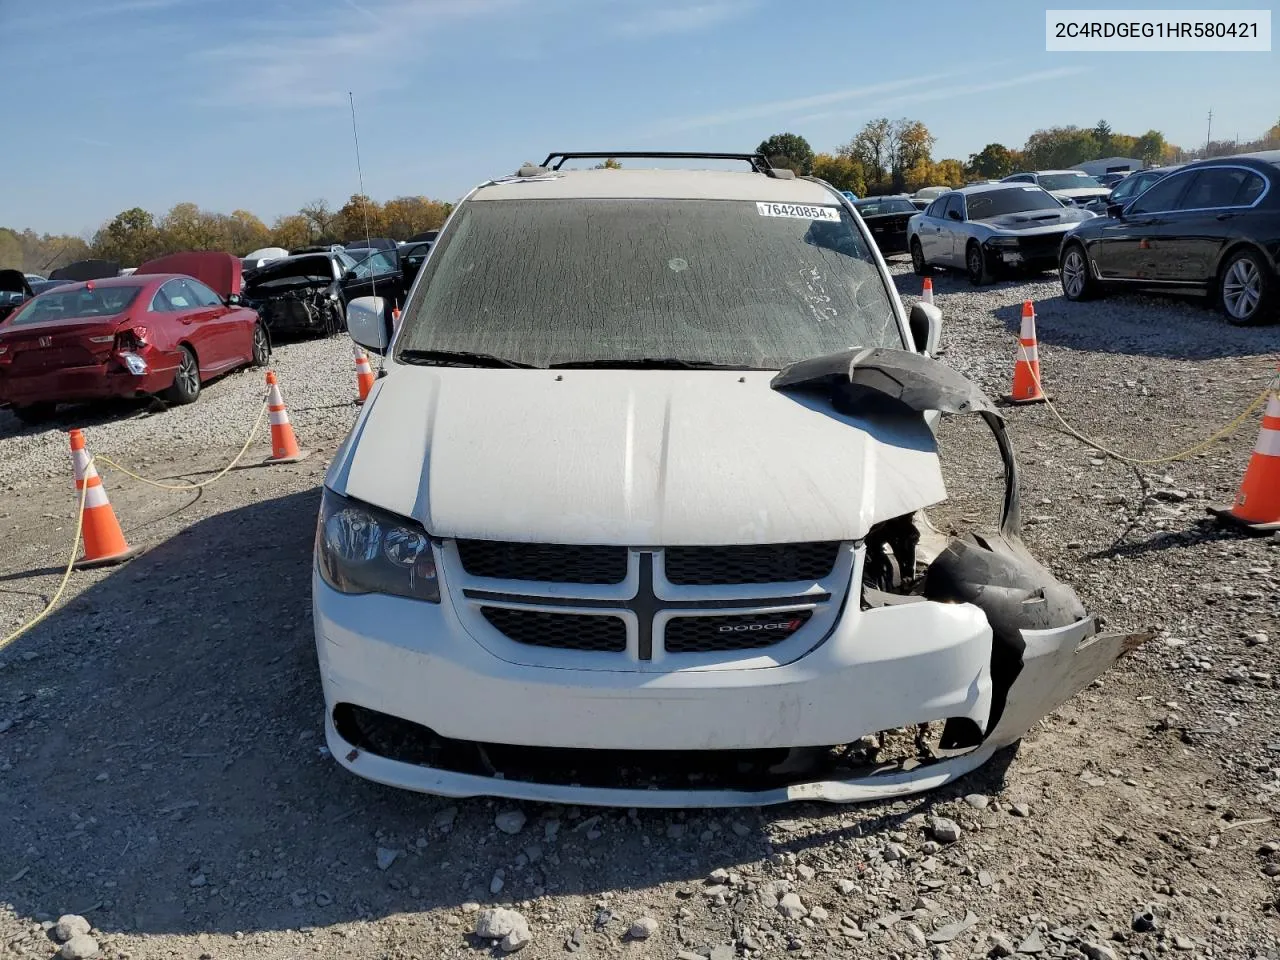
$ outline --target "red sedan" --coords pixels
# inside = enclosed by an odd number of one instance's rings
[[[223,253],[176,254],[141,266],[133,275],[64,285],[27,301],[0,326],[0,405],[9,405],[20,420],[34,423],[51,416],[58,404],[105,398],[157,395],[169,402],[183,405],[197,399],[203,382],[246,365],[266,366],[270,351],[268,336],[255,311],[239,305],[241,261]]]

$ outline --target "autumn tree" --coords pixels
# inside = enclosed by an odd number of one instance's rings
[[[857,161],[863,169],[867,191],[885,192],[889,183],[893,146],[893,125],[886,117],[867,122],[850,142],[839,148],[838,154]]]
[[[830,184],[838,190],[851,192],[858,196],[863,196],[866,192],[866,182],[860,162],[848,156],[819,153],[814,158],[812,169],[813,175]]]
[[[329,208],[325,200],[317,198],[300,208],[299,213],[308,223],[308,242],[318,242],[328,239],[333,239],[336,216]]]
[[[195,203],[183,202],[174,205],[159,222],[160,246],[164,252],[219,250],[227,247],[224,225],[219,216],[202,211]]]
[[[162,247],[161,234],[151,214],[139,207],[134,207],[120,213],[95,233],[91,246],[92,256],[118,261],[125,265],[136,266],[159,254]]]
[[[224,219],[223,232],[230,251],[241,256],[270,244],[271,232],[260,218],[248,211],[239,208]]]
[[[312,223],[307,216],[299,213],[277,217],[273,224],[270,235],[270,245],[280,247],[291,251],[309,245],[311,241]]]
[[[416,234],[441,227],[449,212],[449,205],[421,196],[398,197],[386,202],[382,208],[382,219],[385,235],[397,239],[405,239]]]
[[[892,124],[890,142],[890,173],[892,189],[901,192],[905,187],[908,171],[925,169],[931,162],[931,150],[936,139],[922,122],[908,120],[904,118]]]
[[[1113,136],[1112,129],[1107,121],[1099,120],[1092,131],[1099,157],[1114,155],[1115,146],[1113,142]]]
[[[23,248],[17,234],[10,229],[0,229],[0,269],[23,269]]]
[[[1087,160],[1096,159],[1101,156],[1094,131],[1072,126],[1064,126],[1036,130],[1026,141],[1024,152],[1027,165],[1032,169],[1068,168]]]
[[[968,168],[975,177],[986,179],[1000,179],[1015,172],[1020,165],[1020,156],[1017,151],[1012,150],[1000,143],[989,143],[980,151],[969,156]]]
[[[622,163],[617,159],[612,157],[608,157],[603,162],[592,167],[592,169],[604,169],[613,170],[622,169]]]
[[[354,193],[337,213],[330,231],[339,238],[339,242],[350,241],[367,236],[384,236],[386,232],[383,223],[383,212],[381,206],[366,195]]]
[[[1135,156],[1142,159],[1147,166],[1158,165],[1166,160],[1165,153],[1167,144],[1163,134],[1155,130],[1149,130],[1136,139],[1135,146]]]
[[[801,175],[809,175],[812,171],[815,155],[809,143],[804,137],[790,133],[776,134],[761,142],[756,152],[767,158],[774,167],[791,169]]]

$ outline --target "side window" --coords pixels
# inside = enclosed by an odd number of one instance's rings
[[[150,308],[152,312],[175,312],[185,307],[178,306],[170,296],[172,294],[180,299],[180,285],[181,281],[171,280],[162,285],[157,291],[153,298]]]
[[[958,194],[951,194],[946,200],[946,204],[944,216],[947,220],[963,220],[964,216],[964,206],[962,197]]]
[[[1252,172],[1248,172],[1231,204],[1235,206],[1249,206],[1256,202],[1265,190],[1266,182],[1262,176]]]
[[[943,210],[945,203],[943,199],[937,199],[930,204],[924,211],[925,216],[933,218],[941,218],[943,214]]]
[[[1176,209],[1176,202],[1189,183],[1190,174],[1173,174],[1160,181],[1144,192],[1132,205],[1129,214],[1142,214],[1166,211]]]
[[[1247,170],[1231,167],[1211,167],[1195,172],[1189,189],[1178,203],[1178,209],[1193,210],[1213,209],[1231,206],[1249,174]]]
[[[1118,202],[1132,197],[1138,189],[1141,178],[1135,175],[1131,175],[1123,179],[1112,189],[1111,200]]]
[[[1005,178],[1010,182],[1030,183],[1035,181],[1032,176],[1028,174],[1020,174]]]
[[[222,299],[203,283],[193,279],[183,280],[184,288],[192,297],[196,305],[203,306],[222,306]]]

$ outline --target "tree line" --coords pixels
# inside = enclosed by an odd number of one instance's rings
[[[1254,141],[1212,141],[1199,150],[1185,150],[1168,142],[1160,131],[1149,130],[1140,135],[1117,134],[1104,119],[1091,128],[1060,126],[1035,130],[1020,149],[992,142],[963,161],[952,158],[933,160],[932,153],[936,139],[922,122],[916,120],[880,118],[870,121],[848,142],[829,152],[815,153],[805,138],[793,133],[774,134],[756,148],[775,165],[818,177],[838,188],[863,196],[911,192],[927,186],[957,187],[974,180],[1002,178],[1020,170],[1070,168],[1086,161],[1116,156],[1142,160],[1147,167],[1209,157],[1280,148],[1280,120]]]
[[[851,140],[829,152],[815,153],[805,137],[792,133],[774,134],[756,148],[775,165],[824,179],[838,189],[865,196],[914,191],[926,186],[959,186],[976,179],[998,179],[1020,170],[1067,168],[1089,160],[1118,156],[1140,159],[1148,166],[1280,147],[1280,120],[1255,140],[1215,140],[1198,149],[1183,151],[1154,129],[1137,136],[1115,132],[1104,119],[1090,129],[1067,125],[1037,129],[1019,149],[992,142],[964,161],[954,158],[932,159],[936,139],[919,120],[878,118],[865,124]],[[311,201],[296,212],[277,217],[270,227],[250,211],[239,209],[227,214],[202,210],[194,203],[178,203],[159,218],[138,206],[123,211],[99,228],[90,239],[0,227],[0,267],[42,273],[86,257],[102,257],[132,267],[154,257],[184,250],[223,250],[240,256],[267,245],[293,250],[313,244],[346,242],[369,235],[401,239],[442,226],[453,204],[420,196],[403,196],[381,203],[358,193],[335,211],[323,200]],[[610,158],[596,168],[617,169],[622,164]]]
[[[440,228],[453,204],[418,196],[403,196],[382,203],[356,193],[338,210],[332,210],[324,200],[314,200],[295,213],[278,216],[270,227],[250,211],[239,209],[227,214],[204,210],[189,202],[178,203],[159,217],[138,206],[122,211],[98,229],[89,240],[73,235],[38,234],[29,228],[21,231],[0,227],[0,268],[14,268],[41,274],[71,262],[92,257],[111,260],[133,267],[153,258],[175,252],[193,250],[221,250],[241,256],[261,247],[275,246],[290,250],[316,244],[343,243],[368,236],[405,239],[417,233]]]

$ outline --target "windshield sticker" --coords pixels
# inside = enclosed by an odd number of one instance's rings
[[[791,218],[840,222],[840,216],[837,207],[757,202],[758,213],[762,216]]]

